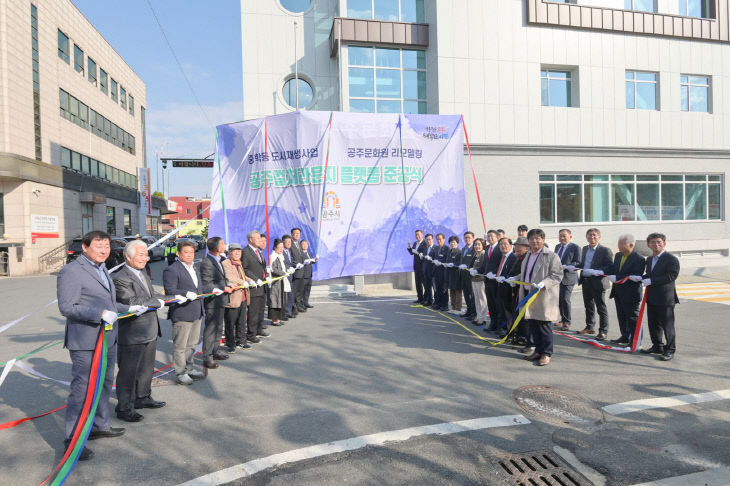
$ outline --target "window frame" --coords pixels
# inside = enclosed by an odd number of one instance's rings
[[[712,114],[712,76],[699,74],[680,73],[680,111],[685,112],[703,113]],[[706,88],[707,111],[694,110],[692,109],[691,98],[691,92],[692,88]],[[692,78],[704,78],[707,80],[706,84],[699,84],[691,82]],[[687,103],[687,110],[684,109],[683,98],[683,94],[685,95]],[[686,81],[681,80],[686,77]]]
[[[98,84],[98,79],[97,77],[98,67],[95,61],[91,57],[87,56],[87,80],[95,86],[99,85]],[[93,75],[92,72],[92,64],[93,66]]]
[[[75,71],[79,73],[83,76],[85,75],[84,58],[85,58],[84,51],[78,45],[74,43],[74,67]],[[78,57],[80,53],[80,63]]]
[[[628,99],[626,99],[626,109],[656,111],[660,111],[660,106],[659,97],[660,89],[659,84],[660,80],[660,76],[658,72],[650,71],[632,70],[628,69],[625,71],[624,82],[624,86],[630,83],[633,85],[633,93],[634,97],[633,102],[633,107],[628,107]],[[646,85],[654,85],[654,108],[638,108],[637,98],[638,88],[641,84]],[[637,79],[637,74],[650,74],[654,75],[654,81],[641,80]],[[632,80],[627,79],[628,73],[632,73]]]
[[[68,64],[70,64],[70,50],[69,46],[70,44],[70,40],[68,36],[60,29],[58,29],[58,57]],[[64,50],[62,49],[61,42],[62,38],[66,45]]]
[[[556,67],[540,66],[540,73],[541,99],[541,106],[545,107],[564,108],[572,108],[580,106],[575,92],[576,86],[573,82],[577,82],[577,73],[578,69],[575,67]],[[567,95],[568,93],[567,105],[563,105],[551,104],[550,97],[550,87],[551,81],[556,82],[565,82],[567,85]],[[547,105],[542,95],[543,92],[543,81],[547,83]],[[558,73],[567,75],[563,78],[551,76],[551,73]]]

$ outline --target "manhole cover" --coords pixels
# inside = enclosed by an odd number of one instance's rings
[[[509,454],[489,457],[488,459],[497,475],[509,485],[528,486],[593,486],[591,482],[584,476],[573,469],[554,453],[547,450],[516,454]]]
[[[520,407],[527,413],[554,423],[582,424],[586,425],[603,420],[603,414],[590,399],[569,390],[548,386],[541,386],[526,386],[519,388],[513,392],[513,397]]]

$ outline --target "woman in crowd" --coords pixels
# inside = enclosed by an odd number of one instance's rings
[[[485,324],[488,313],[488,309],[485,288],[485,277],[476,274],[483,274],[486,266],[487,261],[485,249],[485,241],[481,238],[476,238],[473,243],[475,254],[472,266],[470,270],[472,287],[474,295],[476,311],[476,316],[473,322],[476,326]]]
[[[270,298],[269,303],[268,316],[273,326],[278,326],[282,325],[283,309],[285,309],[288,296],[287,293],[292,292],[288,278],[282,278],[270,284]],[[283,254],[284,248],[283,241],[277,238],[274,242],[273,247],[273,251],[269,257],[270,269],[270,276],[274,278],[286,275],[286,266]]]
[[[451,304],[450,314],[460,314],[462,301],[461,279],[458,267],[461,261],[461,250],[458,245],[460,241],[458,236],[452,235],[449,239],[450,252],[447,255],[446,265],[449,267],[446,270],[446,284],[449,291],[449,297]]]
[[[229,293],[229,302],[225,307],[224,319],[225,325],[225,335],[227,350],[228,353],[235,353],[236,348],[250,348],[250,345],[246,343],[247,327],[246,319],[247,313],[247,297],[248,289],[239,289]],[[241,260],[242,254],[242,248],[240,244],[236,243],[231,243],[228,248],[228,258],[222,261],[222,265],[226,278],[232,287],[238,287],[243,285],[247,280],[244,273]]]

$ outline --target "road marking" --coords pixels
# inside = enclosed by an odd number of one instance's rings
[[[352,300],[344,299],[340,300],[320,301],[313,300],[312,303],[317,304],[347,303],[360,303],[375,302],[398,301],[405,301],[412,300],[412,296],[407,298],[392,298],[380,299],[372,298],[374,299],[356,300]]]
[[[677,286],[677,293],[680,298],[699,301],[719,303],[727,305],[730,305],[730,284],[722,282],[709,282],[707,283],[683,284]]]
[[[679,395],[666,397],[636,400],[609,405],[602,407],[604,411],[613,415],[617,415],[639,411],[650,409],[675,407],[693,404],[730,399],[730,389],[723,390],[685,395]]]
[[[727,466],[719,468],[680,476],[666,478],[634,485],[635,486],[683,486],[692,484],[696,485],[711,486],[724,486],[728,485],[728,477],[730,477],[730,467]]]
[[[403,429],[350,438],[343,440],[320,444],[276,454],[237,465],[199,477],[181,484],[180,486],[206,486],[219,485],[252,475],[272,467],[340,452],[354,450],[373,445],[381,445],[387,442],[403,441],[422,435],[444,435],[491,428],[530,424],[529,420],[522,415],[504,415],[506,416],[489,417],[417,427]]]

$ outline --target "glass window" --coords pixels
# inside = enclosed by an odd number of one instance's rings
[[[107,206],[106,225],[106,232],[111,235],[116,235],[116,227],[115,208],[111,206]]]
[[[400,60],[400,49],[388,49],[376,48],[375,51],[376,67],[387,67],[400,68],[401,63]]]
[[[644,109],[653,110],[657,109],[657,77],[656,73],[627,71],[625,84],[626,92],[626,109]]]
[[[125,111],[127,108],[127,96],[126,91],[124,88],[120,86],[119,88],[120,92],[120,105]]]
[[[108,178],[107,171],[107,166],[101,162],[98,163],[99,177],[102,179],[106,179]]]
[[[119,101],[118,100],[118,84],[112,77],[111,79],[111,99],[115,102]]]
[[[415,22],[421,23],[425,21],[424,10],[424,0],[347,0],[347,17],[384,20],[390,21]]]
[[[377,113],[401,113],[401,101],[397,100],[377,100]]]
[[[630,10],[648,12],[656,12],[655,0],[624,0],[624,10]]]
[[[402,22],[419,23],[425,22],[424,7],[424,0],[401,0],[401,9],[400,13]]]
[[[106,72],[102,69],[100,67],[99,72],[99,84],[100,90],[106,94],[108,94],[108,76]]]
[[[89,82],[90,82],[96,86],[97,84],[97,66],[94,60],[87,56],[87,68],[88,74],[87,72]]]
[[[71,153],[69,149],[64,147],[61,147],[61,166],[63,167],[70,168],[71,166]]]
[[[395,21],[399,21],[399,2],[391,0],[373,0],[373,18],[378,20]]]
[[[683,188],[682,184],[669,184],[661,183],[661,208],[662,220],[683,220]]]
[[[606,174],[587,174],[582,178],[586,181],[608,181],[610,177]]]
[[[660,215],[659,208],[659,184],[636,184],[637,198],[637,220],[642,221],[650,221],[659,220]]]
[[[581,215],[582,189],[582,184],[557,184],[556,198],[558,202],[557,207],[557,223],[579,222],[582,220]]]
[[[721,184],[714,184],[710,183],[708,186],[708,219],[713,220],[717,220],[721,219]]]
[[[401,73],[399,70],[387,69],[376,69],[376,98],[401,98]]]
[[[711,18],[711,5],[710,0],[679,0],[679,15],[700,18]]]
[[[426,64],[425,51],[417,50],[407,50],[403,49],[402,52],[402,63],[404,69],[426,69]]]
[[[131,210],[129,209],[124,209],[123,212],[123,220],[124,232],[125,236],[129,236],[132,235],[132,219]]]
[[[414,114],[427,114],[427,103],[419,101],[409,101],[407,100],[403,102],[403,113]]]
[[[609,221],[609,188],[608,184],[584,184],[584,209],[585,211],[584,220],[588,222],[604,222]]]
[[[99,177],[98,165],[99,163],[98,161],[94,159],[90,159],[91,169],[91,176],[95,177]]]
[[[74,44],[74,69],[78,72],[84,74],[84,53],[82,49],[78,46]]]
[[[349,87],[350,97],[374,97],[375,93],[374,88],[374,69],[354,68],[349,68]]]
[[[426,88],[426,71],[417,71],[403,70],[403,99],[424,99],[427,97]]]
[[[373,49],[370,47],[366,47],[350,46],[348,48],[349,66],[364,66],[373,67]]]
[[[73,96],[69,96],[69,108],[70,114],[76,117],[78,116],[79,108],[79,104],[78,100],[74,97]]]
[[[555,223],[555,213],[554,209],[555,203],[555,184],[540,184],[540,223]]]
[[[295,13],[300,13],[306,11],[310,6],[312,0],[280,0],[282,7],[283,7],[290,12]]]
[[[73,170],[80,171],[81,169],[81,158],[79,153],[77,152],[71,152],[71,167]]]
[[[311,105],[313,98],[313,88],[307,81],[301,78],[296,79],[292,78],[285,82],[282,90],[285,102],[290,106],[294,108],[305,108]],[[297,90],[298,92],[298,99],[297,96]]]
[[[705,112],[709,114],[710,78],[705,76],[680,75],[681,111]]]
[[[60,100],[60,109],[67,112],[69,109],[69,97],[68,93],[61,89],[59,90]]]
[[[132,95],[130,93],[128,97],[129,99],[129,113],[134,116],[134,99]]]
[[[685,219],[690,220],[707,219],[707,185],[704,183],[687,183],[685,186]]]
[[[347,16],[351,18],[372,18],[372,0],[347,0]]]
[[[573,106],[571,102],[571,91],[572,73],[568,71],[541,70],[541,97],[543,106],[548,106],[569,107]]]
[[[66,63],[70,62],[69,37],[65,35],[62,31],[58,30],[58,57],[65,61]]]
[[[375,113],[375,107],[374,100],[370,99],[351,99],[349,105],[351,112],[360,112]]]
[[[615,221],[635,221],[634,198],[634,184],[617,184],[613,183],[612,188],[613,205],[612,220]]]
[[[558,174],[556,177],[557,181],[578,181],[582,180],[582,179],[581,175],[577,174]]]

